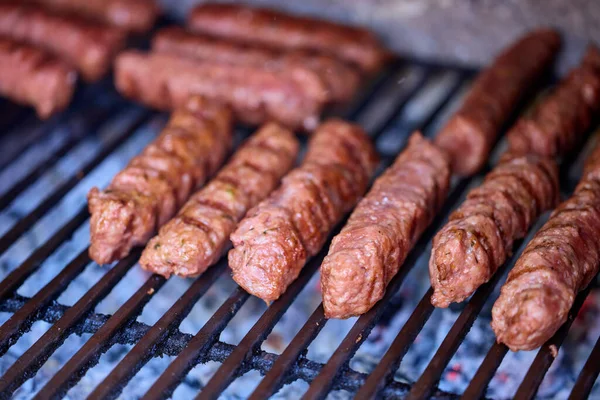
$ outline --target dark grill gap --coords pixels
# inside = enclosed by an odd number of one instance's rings
[[[102,354],[116,343],[135,345],[112,371],[96,388],[90,398],[115,398],[136,373],[153,357],[167,355],[176,357],[143,398],[160,399],[170,396],[192,368],[201,363],[215,361],[223,363],[198,398],[216,398],[238,377],[252,369],[266,375],[250,397],[258,400],[277,392],[284,384],[300,379],[311,383],[305,398],[323,398],[332,390],[344,389],[360,397],[456,398],[460,396],[439,391],[436,386],[445,369],[503,275],[545,219],[540,220],[526,239],[515,246],[515,254],[491,281],[481,287],[468,302],[421,377],[412,385],[394,381],[393,376],[405,354],[433,312],[430,302],[431,290],[427,291],[375,369],[368,375],[349,368],[350,360],[386,311],[410,270],[427,250],[432,237],[463,197],[467,188],[478,178],[456,181],[443,209],[416,245],[398,274],[392,281],[383,300],[369,312],[360,317],[325,365],[306,358],[305,351],[326,324],[322,306],[318,306],[281,355],[264,352],[260,346],[317,270],[328,246],[310,261],[284,295],[267,309],[237,346],[220,342],[219,336],[250,296],[237,287],[196,335],[185,334],[178,329],[181,322],[217,279],[227,272],[225,259],[195,281],[159,320],[151,326],[135,321],[150,299],[166,283],[164,278],[153,274],[113,315],[97,314],[95,308],[135,264],[140,254],[139,250],[115,265],[72,306],[63,306],[56,301],[71,281],[91,263],[85,248],[57,276],[30,298],[17,295],[17,289],[90,217],[84,207],[0,282],[0,311],[14,314],[0,328],[0,355],[4,353],[39,320],[53,324],[0,378],[0,398],[9,398],[16,389],[36,373],[57,348],[73,333],[94,335],[62,367],[37,394],[38,399],[61,398],[98,362]],[[1,130],[32,124],[37,128],[24,138],[0,137],[0,143],[7,143],[14,152],[0,162],[2,171],[55,126],[65,126],[70,131],[66,140],[0,196],[0,212],[87,137],[94,134],[100,122],[123,110],[129,114],[140,108],[119,99],[107,81],[80,91],[74,106],[67,112],[45,123],[35,121],[31,113],[4,101],[0,103],[2,111]],[[403,132],[421,129],[431,137],[440,115],[472,76],[472,71],[457,68],[404,60],[390,64],[346,110],[333,110],[329,113],[359,121],[375,139],[385,134],[398,119],[405,105],[436,77],[452,72],[457,77],[419,124],[406,123]],[[48,212],[88,174],[154,116],[149,110],[144,111],[115,136],[78,171],[52,191],[31,211],[0,237],[0,253],[4,253]],[[517,392],[516,398],[533,398],[553,359],[549,345],[560,347],[576,314],[589,293],[589,289],[579,295],[566,324],[539,352]],[[506,346],[493,344],[462,398],[481,398],[507,352]],[[571,399],[585,398],[590,392],[600,370],[600,338],[573,388]],[[381,148],[384,167],[392,163],[396,154]],[[85,106],[91,99],[101,95],[109,99],[97,107]],[[418,72],[400,86],[397,82],[410,70]],[[573,160],[566,160],[561,174],[566,177]],[[571,190],[575,182],[566,180],[562,186]]]

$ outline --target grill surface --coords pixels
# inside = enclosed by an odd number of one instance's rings
[[[377,323],[395,312],[394,298],[414,265],[428,253],[431,239],[470,187],[477,184],[483,174],[472,179],[456,180],[443,209],[415,247],[398,274],[391,282],[383,300],[357,320],[326,363],[314,362],[306,356],[307,349],[326,324],[321,304],[317,307],[282,353],[278,355],[261,350],[262,344],[317,271],[329,245],[310,261],[284,295],[266,309],[237,345],[226,344],[219,337],[233,319],[251,296],[236,287],[195,335],[180,332],[180,324],[215,283],[228,274],[225,259],[198,278],[186,290],[154,324],[145,324],[136,320],[147,304],[166,282],[164,278],[153,274],[136,290],[116,285],[132,270],[140,254],[139,249],[109,269],[99,269],[97,283],[82,290],[75,304],[65,305],[56,299],[64,298],[69,286],[91,263],[85,248],[49,281],[26,296],[16,293],[41,266],[80,230],[86,234],[87,208],[81,205],[82,190],[76,196],[80,201],[63,226],[58,226],[32,253],[20,251],[23,235],[35,229],[40,220],[53,217],[52,211],[90,174],[91,185],[99,182],[92,173],[108,157],[141,129],[151,126],[156,132],[164,122],[164,115],[153,113],[119,98],[108,81],[81,90],[69,111],[44,123],[37,122],[31,113],[5,101],[0,102],[3,157],[0,161],[0,175],[21,170],[23,163],[15,167],[15,161],[53,130],[61,128],[69,131],[64,141],[49,146],[44,158],[30,161],[28,169],[0,189],[0,212],[29,195],[39,200],[23,213],[11,216],[13,224],[0,231],[0,254],[12,251],[21,254],[21,260],[0,283],[0,311],[12,314],[0,328],[0,355],[4,355],[38,320],[52,324],[0,377],[0,398],[8,398],[28,379],[36,375],[47,360],[72,334],[90,336],[83,346],[63,364],[37,393],[39,399],[63,397],[114,344],[129,344],[134,346],[102,382],[98,382],[90,398],[115,398],[140,369],[154,357],[166,355],[174,357],[143,399],[160,399],[169,397],[191,369],[200,364],[215,360],[222,364],[199,394],[199,398],[216,398],[237,378],[254,369],[265,375],[250,397],[258,400],[275,393],[285,384],[300,379],[310,384],[304,396],[313,399],[324,398],[330,391],[342,389],[363,398],[371,396],[421,398],[433,397],[442,399],[460,397],[437,389],[438,381],[488,300],[533,234],[548,216],[542,217],[528,237],[516,245],[515,254],[491,281],[481,287],[465,306],[419,379],[411,385],[392,379],[401,361],[434,311],[430,303],[431,289],[426,292],[375,369],[369,375],[352,369],[348,364]],[[361,123],[375,140],[382,155],[382,168],[391,164],[412,130],[419,128],[430,138],[456,105],[473,75],[473,71],[413,61],[402,60],[392,64],[347,109],[330,112]],[[555,336],[539,350],[516,394],[517,399],[533,398],[554,359],[550,347],[560,347],[574,318],[591,289],[579,294],[568,321]],[[78,161],[76,169],[68,168],[49,194],[36,192],[36,186],[50,168],[54,168],[86,140],[98,135],[98,128],[118,116],[126,120],[106,128],[112,133],[101,142],[101,149],[92,156]],[[482,397],[508,351],[504,345],[493,344],[462,397],[468,399]],[[584,399],[590,392],[600,370],[600,338],[581,371],[571,394],[571,399]],[[581,155],[562,163],[563,196],[573,189],[583,159]],[[126,292],[129,297],[111,316],[99,313],[97,307],[113,289]],[[432,99],[421,111],[422,102],[415,107],[413,100],[427,92]],[[238,137],[249,135],[250,129],[238,128]],[[434,96],[426,89],[434,83]],[[101,177],[106,183],[113,175]]]

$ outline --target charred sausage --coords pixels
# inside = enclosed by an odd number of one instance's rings
[[[334,239],[321,267],[321,284],[325,314],[329,318],[347,318],[365,313],[383,297],[388,283],[395,276],[415,242],[431,221],[445,199],[449,187],[450,163],[446,155],[417,132],[410,139],[408,146],[398,157],[392,166],[377,179],[368,194],[359,203],[341,232]]]
[[[278,71],[295,68],[297,66],[304,67],[315,72],[327,86],[327,96],[329,101],[340,102],[350,100],[358,87],[360,77],[357,70],[330,56],[314,54],[299,50],[288,52],[280,52],[261,47],[249,46],[193,34],[179,27],[169,27],[158,32],[153,39],[152,46],[154,51],[170,53],[210,62],[261,67],[271,70]]]
[[[232,143],[230,110],[218,105],[212,104],[199,97],[191,97],[184,106],[174,112],[167,125],[156,140],[145,148],[142,154],[134,158],[125,169],[115,176],[106,190],[102,191],[93,187],[88,196],[88,203],[91,216],[90,226],[91,236],[90,257],[99,264],[105,264],[125,257],[133,246],[145,244],[158,227],[166,223],[187,199],[194,189],[202,185],[218,168],[224,160]]]
[[[8,39],[0,37],[0,94],[20,103],[33,106],[40,118],[47,118],[53,114],[66,108],[70,102],[73,94],[77,76],[76,71],[63,61],[58,59],[44,50]]]
[[[510,131],[508,135],[509,147],[512,151],[535,153],[550,156],[559,156],[564,155],[571,151],[589,128],[595,113],[600,110],[600,58],[597,47],[590,46],[580,66],[571,71],[567,77],[561,81],[557,88],[539,102],[537,106],[529,115],[521,119]]]
[[[79,14],[94,20],[121,28],[128,31],[139,32],[145,32],[151,29],[157,17],[159,9],[153,0],[28,0],[30,1],[45,6],[50,9],[63,12]]]
[[[297,139],[291,132],[274,123],[269,123],[263,127],[243,145],[239,149],[228,163],[210,183],[191,197],[176,217],[161,228],[159,234],[150,240],[141,257],[140,264],[143,268],[168,277],[172,274],[183,276],[199,275],[219,259],[229,242],[229,236],[248,209],[252,207],[265,198],[278,184],[283,175],[292,167],[297,155],[299,146]]]
[[[554,207],[558,200],[559,189],[557,165],[552,159],[537,155],[514,156],[507,153],[498,165],[486,176],[482,185],[469,192],[466,201],[450,216],[448,224],[435,235],[429,266],[431,284],[434,290],[431,302],[438,307],[447,307],[453,302],[461,302],[473,293],[481,285],[489,280],[511,253],[514,241],[524,237],[530,227],[541,213]]]
[[[309,143],[307,154],[302,165],[285,176],[279,188],[248,213],[231,236],[233,247],[228,256],[234,280],[250,293],[268,302],[275,300],[280,297],[299,274],[307,259],[319,251],[333,228],[356,203],[365,190],[376,166],[376,153],[369,139],[361,128],[340,120],[329,120],[319,127]]]
[[[9,2],[7,3],[0,2],[0,34],[19,41],[23,41],[50,51],[63,58],[77,68],[83,78],[88,81],[94,81],[100,78],[109,70],[114,56],[124,45],[125,36],[123,32],[115,28],[93,23],[73,17],[53,14],[33,6]]]
[[[435,143],[447,151],[452,157],[453,171],[461,175],[471,175],[482,167],[502,128],[506,124],[523,95],[530,90],[550,66],[559,47],[560,41],[558,34],[553,30],[541,29],[528,34],[506,49],[496,58],[494,62],[477,77],[460,109],[454,114],[435,139]]]
[[[189,15],[187,26],[195,31],[216,37],[260,45],[285,50],[309,50],[332,54],[345,61],[354,64],[367,73],[373,72],[380,68],[385,61],[386,53],[377,38],[370,32],[361,28],[346,26],[330,22],[286,14],[278,11],[262,8],[251,8],[246,6],[230,4],[203,4],[193,9]]]
[[[572,196],[558,207],[552,214],[550,218],[529,243],[511,271],[492,310],[492,326],[498,341],[505,344],[513,351],[535,349],[551,338],[566,320],[577,294],[586,287],[598,272],[600,264],[600,187],[599,145],[586,166],[586,172]]]
[[[312,71],[300,67],[274,72],[250,66],[230,65],[219,63],[200,62],[171,54],[159,53],[144,54],[136,51],[125,51],[118,56],[115,66],[115,83],[119,91],[125,96],[159,109],[168,110],[180,105],[191,94],[199,94],[213,100],[224,102],[230,105],[237,119],[252,125],[257,125],[268,120],[275,120],[290,128],[310,130],[314,129],[318,122],[320,113],[326,101],[326,88],[318,76]]]

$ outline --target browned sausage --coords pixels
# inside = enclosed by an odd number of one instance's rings
[[[571,151],[590,127],[594,114],[600,110],[600,58],[597,47],[590,46],[580,66],[572,70],[566,78],[561,81],[557,88],[544,98],[538,104],[530,114],[522,118],[508,133],[509,148],[516,152],[522,152],[536,153],[548,156],[559,156],[564,155]]]
[[[73,94],[77,76],[76,71],[64,62],[41,49],[0,37],[0,94],[7,97],[16,102],[33,106],[41,118],[47,118],[53,114],[66,108],[70,102]]]
[[[310,130],[314,129],[318,122],[320,113],[326,101],[326,89],[320,78],[313,72],[301,67],[275,72],[249,66],[242,66],[200,62],[171,54],[157,53],[146,54],[135,51],[125,51],[118,56],[115,66],[115,83],[118,89],[124,96],[138,100],[155,108],[168,110],[179,105],[191,94],[199,94],[211,99],[224,102],[230,105],[237,119],[252,125],[257,125],[269,120],[275,120],[290,128]]]
[[[264,45],[269,47],[286,50],[295,50],[299,49],[317,51],[334,55],[341,59],[356,65],[364,71],[370,73],[380,68],[385,61],[386,53],[377,38],[370,32],[361,28],[346,26],[330,22],[297,16],[262,8],[251,8],[242,5],[224,4],[206,4],[195,7],[189,15],[188,25],[192,30],[216,37],[249,43]]]
[[[541,29],[528,34],[503,51],[488,68],[483,71],[476,79],[462,106],[447,123],[435,139],[435,143],[444,149],[452,156],[454,172],[463,175],[471,175],[482,167],[501,130],[510,118],[523,95],[528,92],[549,68],[559,47],[560,41],[558,34],[553,30]]]
[[[492,310],[492,326],[498,341],[505,344],[513,351],[535,349],[551,338],[566,320],[577,294],[586,287],[598,272],[600,263],[600,190],[598,156],[600,146],[586,166],[586,173],[571,198],[561,204],[553,213],[550,218],[529,243],[511,271]]]
[[[133,159],[125,169],[115,176],[107,189],[103,191],[93,187],[87,197],[91,216],[90,226],[91,236],[90,257],[99,264],[105,264],[125,257],[133,246],[145,244],[158,227],[166,223],[187,199],[194,189],[204,184],[208,177],[214,174],[225,158],[232,143],[231,118],[229,110],[199,97],[195,96],[188,99],[185,105],[173,112],[169,121],[157,139],[145,148],[144,152]]]
[[[341,102],[350,100],[358,87],[360,77],[357,70],[334,58],[324,55],[315,54],[304,51],[280,52],[261,47],[254,47],[192,34],[179,27],[171,27],[160,30],[153,39],[152,45],[153,51],[172,53],[205,61],[237,65],[245,65],[265,68],[271,70],[279,71],[299,66],[314,71],[326,85],[328,90],[327,96],[330,101]]]
[[[150,240],[141,257],[140,264],[143,268],[168,277],[172,274],[183,276],[192,276],[200,274],[219,259],[229,242],[229,237],[246,211],[262,200],[278,185],[281,178],[293,165],[298,152],[299,144],[293,133],[274,123],[269,123],[243,144],[228,163],[210,183],[190,198],[178,215],[161,228],[159,234]]]
[[[411,249],[443,203],[449,187],[450,173],[450,163],[446,155],[417,132],[411,136],[408,146],[398,157],[395,162],[375,183],[364,199],[359,203],[341,232],[334,238],[328,254],[321,267],[321,284],[325,314],[329,318],[347,318],[365,313],[382,298],[389,282],[396,274]]]
[[[461,302],[474,293],[477,288],[489,280],[511,253],[514,241],[523,237],[541,213],[555,206],[558,200],[558,170],[556,164],[552,159],[537,155],[515,156],[508,154],[486,177],[482,185],[476,188],[469,193],[465,202],[450,216],[448,224],[434,236],[429,268],[431,284],[434,290],[431,302],[438,307],[447,307],[453,302]]]
[[[124,45],[125,34],[118,29],[93,23],[77,18],[53,14],[33,6],[22,4],[0,2],[0,34],[21,41],[27,42],[46,49],[65,59],[79,70],[83,78],[89,81],[94,81],[106,74],[110,67],[114,56]]]
[[[284,177],[282,185],[265,200],[247,214],[231,237],[234,247],[229,253],[229,265],[233,272],[233,279],[250,293],[268,302],[276,300],[298,276],[307,259],[319,251],[333,228],[356,203],[365,190],[376,166],[376,153],[368,137],[360,127],[340,120],[329,120],[319,127],[309,143],[307,154],[302,165]]]
[[[40,4],[54,10],[70,13],[80,14],[89,18],[130,31],[139,32],[145,32],[151,29],[155,21],[159,11],[157,6],[153,0],[27,0],[29,1]]]

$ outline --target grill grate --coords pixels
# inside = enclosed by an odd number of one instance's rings
[[[225,344],[219,337],[250,297],[245,291],[236,287],[195,336],[181,332],[178,327],[215,282],[228,273],[225,259],[194,281],[156,323],[148,325],[136,320],[152,297],[166,282],[163,277],[151,275],[113,315],[98,314],[96,308],[135,265],[140,255],[139,249],[111,268],[70,307],[56,301],[91,262],[85,249],[30,298],[16,292],[59,247],[68,241],[89,217],[86,207],[82,208],[0,282],[0,311],[12,314],[0,328],[0,356],[5,354],[37,321],[46,321],[52,326],[6,370],[0,379],[0,398],[8,398],[28,379],[36,375],[42,366],[71,334],[93,335],[54,375],[37,394],[39,399],[62,398],[101,358],[116,343],[134,346],[92,393],[90,398],[115,398],[140,369],[154,357],[166,355],[175,357],[143,399],[161,399],[170,396],[192,368],[208,361],[221,362],[220,367],[199,394],[199,398],[217,398],[236,378],[253,369],[265,375],[251,396],[254,400],[273,395],[284,385],[298,379],[310,382],[305,398],[322,399],[332,390],[344,389],[361,397],[455,398],[460,396],[440,391],[436,387],[446,368],[501,279],[544,220],[540,219],[528,237],[516,245],[515,254],[491,281],[481,287],[467,303],[419,379],[412,386],[392,379],[401,361],[434,311],[430,303],[431,289],[425,293],[381,360],[369,375],[350,368],[351,359],[376,325],[390,311],[391,303],[411,269],[427,251],[432,237],[445,221],[449,213],[462,199],[467,189],[479,181],[480,177],[456,180],[444,207],[414,248],[398,274],[391,282],[383,300],[357,320],[328,361],[323,364],[310,360],[305,352],[327,323],[320,304],[280,356],[260,349],[262,344],[318,270],[328,246],[310,261],[284,295],[265,310],[238,345]],[[11,155],[0,161],[0,174],[10,167],[18,157],[56,127],[68,128],[70,135],[2,193],[0,200],[0,211],[7,208],[85,139],[95,134],[101,122],[120,112],[134,116],[102,145],[102,149],[0,236],[0,254],[7,252],[89,174],[141,128],[161,117],[125,101],[115,94],[108,80],[80,91],[74,106],[67,112],[44,123],[36,122],[32,113],[5,102],[0,103],[3,111],[0,128],[8,133],[1,139],[3,148],[10,145]],[[345,110],[332,110],[331,114],[342,115],[363,125],[377,143],[382,156],[382,168],[391,164],[412,130],[420,129],[431,137],[440,122],[451,110],[472,77],[473,71],[453,67],[403,60],[392,64]],[[589,293],[589,289],[579,295],[566,324],[538,353],[516,395],[519,399],[533,398],[553,360],[550,345],[560,347],[574,318]],[[487,387],[507,353],[506,346],[493,344],[462,397],[470,399],[484,396]],[[597,360],[600,350],[599,338],[572,391],[571,399],[585,398],[590,392],[600,370]],[[418,118],[405,118],[405,110],[431,83],[442,79],[447,81],[426,114]],[[561,175],[568,177],[574,163],[581,161],[581,157],[563,162]],[[19,137],[20,126],[34,125],[26,137]],[[573,188],[573,181],[565,181],[566,192]],[[241,136],[247,135],[249,130],[240,128]],[[391,126],[401,126],[400,134]]]

